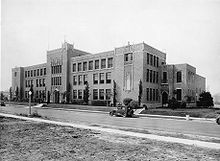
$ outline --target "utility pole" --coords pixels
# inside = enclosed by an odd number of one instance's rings
[[[32,93],[33,92],[29,91],[29,117],[31,114],[31,97]]]

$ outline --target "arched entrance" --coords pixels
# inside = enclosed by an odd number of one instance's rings
[[[162,94],[162,105],[169,103],[168,102],[168,93],[164,91]]]

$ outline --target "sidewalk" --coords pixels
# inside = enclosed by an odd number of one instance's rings
[[[220,149],[220,144],[216,143],[207,142],[195,140],[183,139],[171,137],[154,135],[152,134],[146,134],[134,132],[120,130],[108,128],[104,128],[91,126],[78,124],[62,122],[47,120],[36,118],[31,118],[7,114],[0,113],[1,116],[14,118],[26,120],[31,121],[41,122],[46,123],[59,125],[64,126],[69,126],[77,128],[89,129],[93,130],[106,132],[111,133],[115,133],[117,134],[130,136],[134,137],[138,137],[160,141],[170,142],[175,143],[179,143],[188,145],[192,145],[205,148],[218,149]]]

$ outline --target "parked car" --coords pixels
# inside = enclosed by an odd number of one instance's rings
[[[220,114],[216,119],[216,122],[219,126],[220,124]]]
[[[125,106],[118,106],[117,108],[111,111],[110,111],[109,115],[111,116],[124,117],[125,117]],[[128,117],[132,117],[134,113],[133,109],[128,109],[128,116],[127,114]]]
[[[5,104],[2,100],[1,102],[1,106],[5,106]]]

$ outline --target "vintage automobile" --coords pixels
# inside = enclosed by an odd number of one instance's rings
[[[117,108],[109,112],[110,117],[111,116],[124,117],[125,117],[126,113],[126,107],[121,105],[117,106]],[[132,117],[134,114],[134,110],[128,107],[127,117]]]
[[[216,122],[219,126],[220,124],[220,114],[216,119]]]

